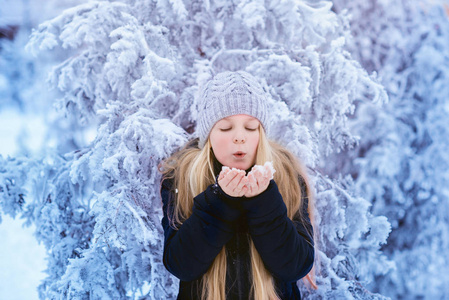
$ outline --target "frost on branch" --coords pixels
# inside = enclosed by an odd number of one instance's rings
[[[347,158],[337,169],[354,176],[356,190],[373,204],[373,213],[386,216],[392,225],[392,232],[383,249],[389,259],[395,262],[396,268],[384,276],[373,278],[372,289],[395,299],[406,295],[411,298],[425,297],[435,299],[444,298],[449,292],[449,278],[440,272],[449,269],[449,258],[441,253],[449,252],[449,230],[447,212],[449,207],[447,183],[449,179],[448,130],[449,61],[449,20],[446,6],[440,1],[418,1],[412,5],[407,1],[350,1],[333,1],[337,11],[345,9],[351,17],[350,26],[354,38],[348,47],[353,56],[368,70],[377,72],[391,100],[381,108],[365,103],[358,107],[351,126],[356,134],[364,137],[357,148],[342,155]]]
[[[45,22],[32,34],[28,48],[37,52],[57,49],[69,51],[63,62],[55,66],[49,76],[50,85],[61,93],[61,99],[54,101],[59,111],[75,120],[79,126],[93,126],[98,130],[91,143],[74,151],[49,155],[53,163],[44,168],[45,177],[38,172],[19,177],[27,180],[34,191],[28,201],[29,213],[23,214],[38,225],[38,234],[51,254],[47,277],[41,285],[41,298],[120,299],[144,297],[151,299],[174,299],[178,281],[165,270],[161,261],[163,236],[160,224],[161,213],[159,162],[193,137],[197,114],[197,92],[201,85],[214,74],[226,70],[245,70],[256,76],[270,95],[271,129],[267,136],[286,146],[308,165],[316,191],[316,228],[319,233],[317,243],[320,258],[317,262],[319,291],[304,292],[309,299],[342,295],[348,298],[376,298],[365,289],[365,280],[390,268],[390,263],[379,251],[379,245],[384,243],[390,227],[384,217],[371,215],[369,202],[353,193],[349,180],[342,181],[327,179],[318,166],[330,156],[357,144],[360,138],[351,131],[349,120],[354,117],[356,102],[384,103],[387,95],[375,76],[366,72],[345,48],[351,38],[346,17],[333,12],[328,1],[177,1],[138,1],[90,1],[67,10],[54,19]]]

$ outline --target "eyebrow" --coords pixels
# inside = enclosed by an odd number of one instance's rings
[[[253,117],[246,117],[245,122],[256,121],[258,121],[258,119]],[[231,121],[228,119],[232,116],[228,116],[230,117],[226,117],[221,120],[224,120]]]

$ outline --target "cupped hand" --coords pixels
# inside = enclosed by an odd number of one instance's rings
[[[245,171],[241,170],[234,169],[232,170],[222,170],[220,173],[217,181],[223,192],[230,196],[235,197],[240,197],[244,195],[248,191],[248,187],[246,185],[248,181],[248,177],[246,176]]]
[[[260,194],[266,190],[270,182],[270,178],[271,176],[269,172],[265,167],[263,173],[259,170],[257,169],[253,169],[248,175],[247,190],[244,194],[245,197],[252,197],[256,196]]]

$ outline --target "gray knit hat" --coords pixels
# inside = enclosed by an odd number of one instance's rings
[[[266,131],[268,130],[268,115],[267,94],[253,76],[246,72],[242,71],[232,72],[227,71],[218,74],[212,79],[205,84],[200,94],[198,118],[196,130],[199,138],[199,147],[203,148],[211,130],[215,123],[221,119],[230,116],[240,114],[246,114],[254,117],[259,120]]]

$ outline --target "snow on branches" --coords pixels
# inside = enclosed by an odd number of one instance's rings
[[[41,286],[41,298],[114,299],[146,297],[152,299],[168,299],[175,296],[178,281],[166,271],[161,261],[163,236],[160,224],[161,210],[158,163],[193,136],[197,114],[197,92],[200,86],[215,73],[226,70],[245,70],[256,76],[271,95],[270,104],[272,130],[268,135],[290,149],[309,167],[316,190],[316,227],[319,232],[317,271],[319,290],[306,292],[308,298],[344,295],[348,298],[382,297],[370,293],[363,287],[365,279],[374,274],[382,274],[381,267],[390,268],[390,262],[378,251],[389,232],[389,224],[384,217],[371,215],[369,202],[353,193],[349,180],[341,181],[328,179],[318,166],[332,154],[340,152],[357,144],[360,138],[352,132],[348,122],[353,116],[357,102],[385,103],[386,95],[375,74],[369,74],[345,48],[351,37],[346,16],[333,13],[330,1],[173,1],[124,0],[120,1],[91,1],[66,10],[54,19],[44,22],[32,34],[27,48],[37,53],[56,49],[67,50],[67,56],[49,75],[49,83],[63,95],[57,102],[58,111],[75,118],[79,126],[97,126],[96,136],[91,143],[78,150],[51,156],[55,163],[43,170],[48,176],[16,174],[7,166],[0,175],[29,181],[36,191],[45,187],[45,194],[30,194],[26,200],[30,208],[27,218],[36,224],[52,257],[49,263],[48,276]],[[3,205],[3,211],[19,211],[13,204]],[[51,202],[42,201],[44,195],[49,195]]]

